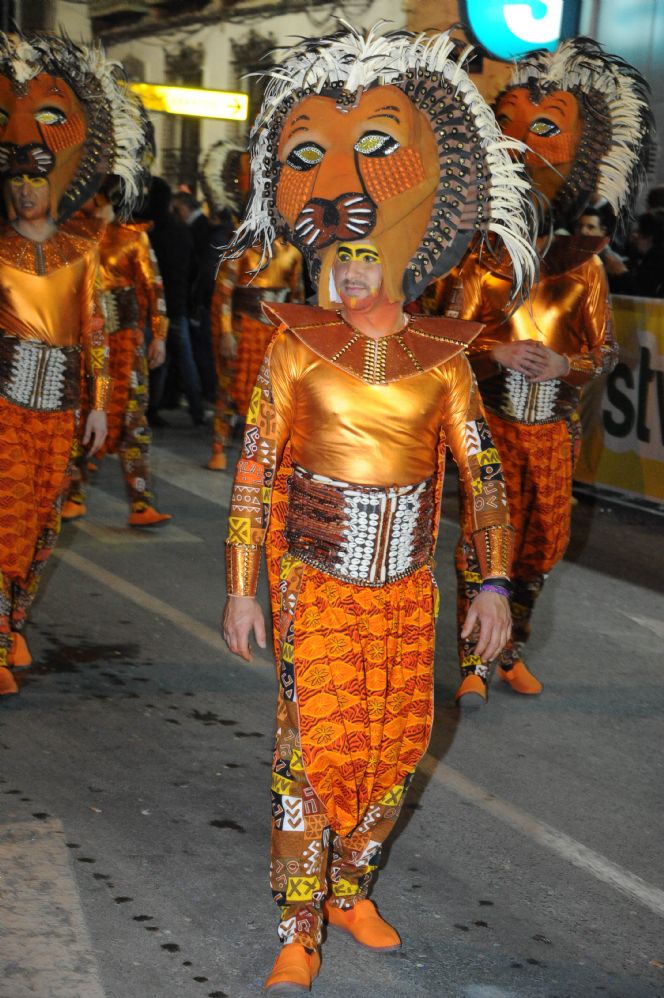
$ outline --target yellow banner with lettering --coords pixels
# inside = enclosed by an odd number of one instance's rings
[[[620,349],[620,360],[611,375],[589,385],[583,395],[581,413],[584,430],[584,442],[574,477],[579,482],[619,491],[637,497],[664,503],[664,300],[615,296],[613,300],[614,334]]]

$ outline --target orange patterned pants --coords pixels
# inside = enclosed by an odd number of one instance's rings
[[[515,530],[515,554],[512,569],[513,598],[511,606],[513,630],[511,642],[502,654],[501,663],[505,669],[520,653],[520,648],[530,635],[532,611],[547,575],[563,556],[568,544],[570,535],[573,458],[573,440],[568,423],[564,421],[534,426],[510,422],[490,412],[487,416],[494,442],[500,454],[508,497],[511,522]],[[471,601],[479,591],[481,580],[474,551],[469,541],[467,510],[461,509],[462,534],[456,550],[458,626],[460,631]],[[472,643],[459,640],[459,653],[462,675],[474,672],[486,678],[487,670],[472,653]]]
[[[129,500],[133,510],[141,510],[155,502],[150,483],[149,451],[151,442],[151,432],[147,419],[149,374],[143,335],[139,329],[124,329],[110,335],[110,357],[109,372],[113,380],[107,416],[108,433],[105,443],[96,456],[98,462],[106,455],[118,453]],[[85,482],[87,478],[87,456],[80,447],[69,497],[80,504],[85,501]]]
[[[330,890],[334,904],[347,907],[366,895],[382,844],[396,821],[409,781],[428,744],[432,722],[435,588],[429,568],[381,588],[362,587],[340,581],[286,555],[282,560],[281,597],[277,645],[280,679],[278,722],[272,784],[273,818],[271,883],[274,897],[281,909],[280,936],[284,942],[298,941],[310,946],[320,943],[320,906]],[[329,838],[332,842],[332,861],[328,864]]]
[[[230,438],[233,419],[236,413],[244,421],[248,410],[252,392],[268,345],[274,332],[274,327],[254,318],[239,314],[234,317],[234,328],[237,344],[237,356],[232,362],[221,357],[218,337],[213,344],[217,374],[217,395],[213,425],[214,443],[222,450]]]
[[[68,483],[75,417],[73,412],[38,412],[17,406],[0,398],[0,666],[5,664],[12,630],[21,630],[36,593],[39,580],[47,559],[56,541],[60,526],[60,504]]]

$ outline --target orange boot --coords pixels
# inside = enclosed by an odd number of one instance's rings
[[[222,447],[218,444],[214,444],[212,454],[207,464],[207,469],[215,471],[222,471],[227,469],[227,462],[226,455]]]
[[[526,695],[538,695],[542,690],[542,684],[530,673],[525,664],[521,659],[516,659],[511,669],[505,670],[501,667],[498,668],[498,674],[501,679],[509,684],[515,692]]]
[[[310,991],[312,983],[318,974],[320,967],[320,956],[317,950],[309,951],[301,943],[289,943],[282,946],[269,976],[264,983],[264,990],[277,995],[292,995]]]
[[[61,513],[61,517],[63,521],[72,521],[85,516],[87,512],[87,508],[85,503],[68,499],[64,502]]]
[[[26,641],[22,634],[13,631],[12,636],[12,646],[9,652],[8,659],[8,664],[14,668],[24,668],[29,667],[32,663],[32,658]]]
[[[323,906],[323,914],[329,924],[342,929],[352,935],[354,939],[364,947],[379,951],[393,951],[401,948],[401,940],[396,930],[385,921],[378,913],[372,901],[365,899],[356,902],[351,908],[341,909],[326,901]]]
[[[128,520],[128,526],[135,528],[162,526],[172,519],[172,515],[160,513],[153,506],[148,506],[143,509],[131,511]]]
[[[4,667],[0,667],[0,696],[10,695],[18,693],[18,687],[14,678],[10,670]]]
[[[456,692],[455,696],[455,700],[458,704],[463,698],[463,706],[479,706],[487,701],[487,687],[483,680],[478,676],[472,673],[468,673],[464,678]]]

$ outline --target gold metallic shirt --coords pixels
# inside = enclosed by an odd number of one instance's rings
[[[40,244],[21,236],[9,223],[0,226],[0,330],[10,337],[41,342],[55,347],[82,346],[86,370],[93,379],[92,392],[95,408],[102,408],[106,400],[108,384],[108,343],[97,299],[96,286],[99,258],[97,237],[100,228],[96,221],[76,218],[62,224],[51,238]]]
[[[599,257],[592,255],[579,262],[576,258],[569,270],[554,269],[543,262],[541,277],[528,300],[510,314],[511,273],[497,267],[489,269],[486,254],[481,261],[476,254],[470,254],[456,273],[463,285],[462,317],[483,323],[483,329],[470,347],[470,359],[481,386],[483,401],[487,408],[509,419],[530,423],[551,422],[567,418],[578,405],[580,390],[587,381],[612,369],[617,359],[617,349],[611,334],[611,318],[606,277]],[[497,344],[535,339],[569,360],[570,370],[564,378],[531,384],[519,372],[502,368],[490,355]],[[443,309],[446,289],[455,282],[453,277],[440,282],[434,310]]]
[[[250,404],[243,454],[237,468],[230,513],[228,541],[229,591],[235,595],[254,594],[260,548],[265,539],[274,477],[288,442],[292,461],[313,474],[356,485],[388,488],[414,485],[432,477],[442,486],[444,446],[450,446],[474,516],[472,525],[484,577],[509,574],[510,529],[506,497],[498,455],[492,443],[475,380],[463,350],[478,328],[470,323],[413,317],[404,330],[374,341],[351,328],[336,313],[303,305],[266,306],[266,313],[282,323],[269,348]],[[430,545],[432,554],[438,523],[430,523]]]

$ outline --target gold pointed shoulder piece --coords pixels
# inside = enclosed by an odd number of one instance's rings
[[[412,315],[403,329],[375,340],[355,329],[336,312],[313,306],[269,303],[263,305],[264,313],[276,324],[285,325],[313,353],[366,383],[373,384],[386,384],[415,376],[439,366],[466,349],[482,328],[481,324],[458,320]]]

